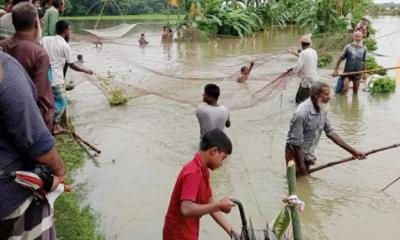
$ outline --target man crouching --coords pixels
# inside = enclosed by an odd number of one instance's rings
[[[328,103],[330,100],[330,89],[327,84],[317,81],[312,84],[309,98],[298,106],[290,122],[290,126],[286,142],[285,155],[287,164],[290,160],[294,160],[296,164],[296,171],[298,175],[307,175],[308,173],[309,167],[315,163],[316,159],[314,152],[317,147],[322,131],[324,131],[327,137],[335,143],[359,159],[364,159],[366,155],[344,142],[334,130],[327,116],[328,112]]]

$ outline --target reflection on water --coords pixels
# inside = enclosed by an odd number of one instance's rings
[[[115,74],[115,81],[123,81],[125,88],[136,87],[147,93],[130,101],[127,107],[110,108],[101,92],[93,83],[94,79],[87,81],[73,76],[81,81],[76,89],[67,93],[74,104],[72,111],[80,134],[97,145],[102,150],[98,168],[89,160],[79,176],[79,181],[86,182],[91,188],[86,199],[99,215],[100,227],[109,239],[160,239],[164,216],[176,177],[183,164],[191,159],[198,144],[198,125],[192,104],[200,102],[204,85],[213,81],[221,86],[221,103],[241,103],[281,72],[293,65],[297,58],[285,53],[287,48],[297,48],[298,39],[302,32],[292,28],[281,31],[276,29],[247,39],[225,38],[203,43],[176,43],[161,45],[161,24],[144,25],[140,24],[125,37],[103,45],[103,49],[96,49],[88,42],[72,42],[73,50],[84,55],[86,65],[102,76],[109,71]],[[368,160],[352,162],[323,170],[310,177],[299,180],[299,196],[308,204],[302,216],[304,239],[396,239],[400,234],[400,230],[397,226],[400,212],[399,200],[400,188],[396,184],[385,194],[377,193],[380,189],[397,176],[400,171],[398,160],[399,149],[370,156]],[[255,227],[262,228],[277,215],[282,205],[281,200],[287,193],[283,149],[291,115],[295,109],[294,96],[298,86],[297,78],[290,78],[286,89],[249,108],[231,111],[232,128],[225,130],[233,142],[233,154],[224,162],[224,166],[211,174],[214,197],[230,196],[241,200]],[[330,118],[337,132],[349,143],[362,150],[367,150],[399,142],[400,92],[384,96],[372,96],[361,90],[358,97],[349,92],[347,96],[335,95],[330,104]],[[317,153],[319,164],[347,157],[348,153],[342,150],[325,137],[322,137]],[[203,217],[201,225],[200,239],[227,239],[226,234],[208,217]],[[253,59],[257,63],[249,81],[243,85],[235,82],[240,66],[248,64]],[[382,33],[391,28],[400,19],[392,17],[374,20]],[[333,86],[336,80],[329,76],[330,70],[319,70],[320,79]],[[144,48],[139,48],[137,39],[141,31],[145,33],[150,44]],[[227,218],[239,230],[240,220],[237,208]],[[386,50],[393,49],[391,42],[378,40],[379,52],[387,54]],[[74,29],[90,28],[90,23],[74,22]],[[385,59],[387,65],[393,65],[398,59],[399,54]],[[104,28],[117,23],[104,23]]]

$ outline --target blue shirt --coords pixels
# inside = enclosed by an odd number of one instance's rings
[[[55,141],[45,124],[36,103],[36,90],[27,73],[15,59],[0,51],[0,170],[11,171],[20,170],[29,164],[34,162],[36,157],[46,153],[54,147]],[[24,202],[32,193],[13,182],[9,183],[0,182],[0,220],[8,216]]]
[[[346,45],[342,54],[341,57],[346,60],[344,71],[345,72],[356,72],[364,70],[364,64],[367,58],[367,49],[364,45],[359,47],[358,47],[353,43],[349,43],[351,44]]]

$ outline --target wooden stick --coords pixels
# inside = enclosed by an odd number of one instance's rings
[[[350,72],[338,74],[338,76],[347,76],[359,74],[365,73],[376,72],[383,70],[387,70],[398,69],[400,68],[400,66],[398,66],[394,67],[382,68],[377,69],[373,69],[360,71],[354,72]]]
[[[71,131],[72,136],[87,146],[94,151],[99,154],[101,153],[101,151],[83,139],[77,134],[73,131]]]
[[[381,190],[380,192],[383,192],[384,191],[393,184],[399,180],[400,180],[400,177],[399,177],[394,180],[389,184],[382,189]]]
[[[88,142],[83,139],[77,134],[72,130],[66,130],[62,133],[71,134],[78,143],[81,143],[85,145],[94,151],[98,154],[102,153],[101,152],[101,151],[92,145]]]
[[[308,172],[309,174],[320,170],[326,168],[336,165],[351,161],[352,161],[358,158],[355,157],[353,156],[338,161],[330,162],[314,168],[311,169],[310,168]],[[396,144],[376,149],[374,149],[365,153],[367,156],[371,154],[373,154],[382,151],[398,147],[400,146],[400,143]]]

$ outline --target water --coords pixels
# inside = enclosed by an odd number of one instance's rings
[[[240,106],[246,97],[266,83],[259,81],[250,81],[244,87],[233,81],[241,65],[255,59],[256,67],[252,75],[255,79],[264,77],[270,79],[291,66],[296,59],[284,51],[289,48],[296,48],[301,31],[293,29],[268,33],[249,39],[226,38],[204,43],[172,44],[166,47],[160,44],[160,25],[140,25],[127,36],[112,43],[106,43],[101,50],[86,42],[72,42],[74,52],[83,54],[87,66],[102,76],[109,71],[116,74],[115,78],[129,86],[136,86],[157,94],[140,96],[130,101],[126,107],[111,108],[100,90],[90,81],[77,74],[69,75],[80,83],[74,90],[68,93],[73,105],[71,109],[79,133],[103,151],[96,162],[88,161],[77,177],[79,182],[87,183],[87,201],[97,213],[101,231],[106,234],[107,239],[161,239],[162,227],[171,192],[181,166],[192,158],[198,144],[199,132],[193,106],[178,100],[195,104],[201,101],[203,86],[214,80],[222,88],[221,103]],[[378,191],[399,175],[400,165],[398,161],[399,149],[395,149],[373,155],[363,162],[356,161],[323,170],[298,181],[299,197],[306,202],[306,208],[302,215],[304,239],[397,239],[400,234],[398,223],[400,219],[400,183],[394,185],[383,194]],[[226,131],[233,141],[233,154],[224,162],[224,166],[211,174],[214,198],[230,196],[241,200],[255,227],[262,228],[277,215],[282,206],[281,199],[287,195],[287,188],[283,150],[290,117],[295,109],[294,96],[298,86],[298,79],[292,78],[283,94],[274,94],[253,107],[240,108],[231,112],[232,127]],[[365,151],[399,142],[400,91],[387,96],[373,97],[362,91],[356,96],[334,96],[330,104],[331,109],[330,116],[337,132],[349,143]],[[323,136],[317,152],[318,164],[347,157],[347,153]],[[381,38],[378,43],[378,53],[389,55],[377,60],[386,66],[395,66],[400,53],[393,39]],[[208,215],[201,220],[200,239],[228,239],[225,233]],[[377,35],[388,33],[398,29],[400,17],[386,17],[373,20],[379,31]],[[319,70],[320,79],[333,86],[337,80],[330,77],[328,70]],[[138,48],[137,39],[141,32],[145,32],[150,45],[145,48]],[[227,218],[239,231],[240,223],[238,212],[236,208]],[[174,78],[170,76],[201,78],[208,80]]]

